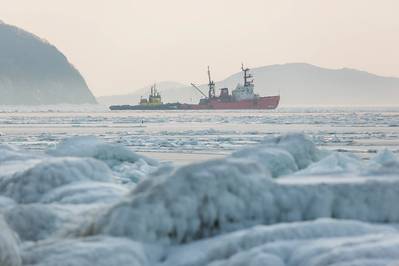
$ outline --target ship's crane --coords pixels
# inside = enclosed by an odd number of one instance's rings
[[[210,100],[211,99],[216,97],[215,90],[215,84],[213,80],[211,79],[211,75],[209,65],[208,68],[208,77],[209,83],[208,81],[209,92],[208,92]]]
[[[200,93],[207,99],[209,97],[205,95],[206,94],[202,92],[201,89],[198,88],[195,84],[191,83],[192,86]]]
[[[209,88],[208,92],[208,96],[205,95],[195,84],[191,83],[191,84],[197,91],[203,95],[205,99],[209,99],[216,98],[215,88],[215,84],[211,77],[210,69],[208,65],[208,88]]]

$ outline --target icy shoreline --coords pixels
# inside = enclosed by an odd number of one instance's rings
[[[365,161],[353,155],[320,149],[304,135],[292,134],[266,138],[259,144],[242,149],[224,158],[179,167],[136,154],[122,145],[106,143],[93,137],[78,137],[67,139],[44,153],[34,153],[0,144],[0,266],[28,266],[149,265],[387,265],[399,260],[399,233],[395,224],[399,222],[399,159],[390,151],[382,150],[373,159]]]

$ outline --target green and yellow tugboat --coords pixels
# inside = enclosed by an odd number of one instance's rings
[[[110,106],[111,111],[112,110],[171,110],[178,109],[179,103],[170,103],[164,104],[162,101],[161,95],[160,94],[156,88],[156,84],[154,84],[151,88],[150,95],[149,93],[148,99],[146,98],[141,97],[139,104],[140,105],[116,105]]]

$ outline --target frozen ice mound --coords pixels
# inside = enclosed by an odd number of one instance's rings
[[[110,144],[102,141],[93,136],[80,136],[66,139],[54,148],[47,151],[48,154],[54,156],[59,156],[88,157],[103,161],[115,172],[115,174],[125,180],[129,181],[137,182],[144,177],[156,169],[159,164],[158,161],[135,153],[126,147],[119,144]]]
[[[20,204],[6,211],[4,214],[5,219],[9,225],[18,235],[21,240],[26,241],[35,241],[42,240],[54,237],[61,237],[69,234],[70,230],[75,230],[77,224],[81,225],[90,223],[94,214],[105,208],[106,204],[73,204],[69,205],[63,204],[47,204],[36,203],[32,204]]]
[[[339,265],[343,266],[354,265],[362,266],[367,265],[373,266],[380,265],[389,265],[393,266],[398,264],[399,259],[399,255],[397,251],[399,247],[399,238],[397,233],[395,234],[385,234],[369,235],[336,239],[321,239],[312,243],[304,243],[304,245],[300,247],[296,246],[291,247],[292,253],[289,263],[289,265],[309,266],[326,265]]]
[[[103,162],[89,158],[48,158],[20,172],[17,172],[9,176],[0,178],[0,191],[1,195],[11,198],[20,203],[30,203],[40,201],[44,194],[54,189],[74,182],[83,181],[101,181],[106,182],[112,180],[112,174],[108,167]]]
[[[104,161],[107,165],[111,166],[118,165],[125,162],[135,163],[141,159],[151,165],[156,165],[159,163],[157,161],[135,153],[127,148],[121,145],[117,144],[112,144],[106,143],[100,140],[93,136],[79,136],[66,139],[58,145],[53,149],[48,150],[47,153],[53,156],[60,156],[85,157],[89,157]]]
[[[19,238],[23,241],[35,241],[47,238],[58,228],[60,223],[61,223],[59,215],[56,214],[56,210],[52,209],[50,206],[42,205],[30,204],[28,205],[19,205],[9,210],[5,214],[5,218],[8,223],[13,230],[18,234]]]
[[[386,265],[399,259],[399,234],[396,226],[389,223],[399,223],[399,183],[398,158],[390,151],[382,151],[367,162],[347,153],[327,152],[319,149],[305,136],[296,133],[273,138],[267,138],[259,145],[242,149],[223,159],[208,161],[176,168],[142,157],[119,145],[107,144],[90,137],[68,139],[45,155],[31,154],[6,145],[0,147],[5,151],[0,162],[0,211],[8,225],[3,227],[0,220],[0,265],[8,259],[6,266],[21,266],[21,255],[25,266],[66,266],[105,265],[109,266],[152,265],[174,266],[183,265],[307,265]],[[2,241],[9,232],[12,240]],[[23,241],[19,248],[17,237]],[[136,183],[120,181],[131,180]]]
[[[138,241],[169,243],[185,243],[258,224],[274,224],[284,222],[306,221],[324,217],[340,219],[351,219],[372,222],[392,223],[399,222],[399,205],[395,204],[399,199],[399,180],[395,178],[368,178],[352,177],[333,179],[296,177],[273,180],[263,166],[254,160],[228,157],[225,159],[210,161],[179,168],[170,174],[162,175],[141,182],[125,200],[111,208],[99,217],[88,230],[88,234],[97,234],[102,233],[114,236],[126,236]]]
[[[331,153],[319,161],[311,164],[306,168],[297,172],[292,175],[305,177],[308,176],[372,176],[399,176],[399,159],[390,151],[384,150],[379,152],[378,152],[376,156],[370,160],[363,160],[351,153],[341,153],[335,152]]]
[[[237,158],[247,158],[253,160],[263,167],[265,172],[270,172],[272,177],[278,177],[282,175],[286,175],[291,174],[298,171],[298,167],[293,156],[287,151],[281,149],[275,148],[270,148],[267,146],[265,147],[249,148],[243,149],[233,153],[231,156]]]
[[[297,133],[293,133],[274,137],[270,137],[266,138],[262,143],[263,147],[261,145],[260,149],[265,149],[268,147],[277,148],[286,151],[291,154],[295,161],[298,169],[303,169],[307,167],[312,163],[318,161],[324,157],[329,153],[329,152],[318,149],[314,143],[308,137],[303,134]]]
[[[378,152],[376,156],[370,160],[369,164],[367,166],[364,171],[366,175],[394,175],[399,176],[399,158],[391,151],[387,150],[383,150],[379,152]]]
[[[368,235],[364,236],[353,236],[346,238],[319,239],[314,241],[291,241],[271,243],[260,246],[247,251],[240,252],[227,259],[212,262],[206,265],[219,266],[245,266],[249,265],[294,266],[390,266],[398,265],[399,255],[397,251],[399,247],[399,240],[397,235]]]
[[[255,161],[271,173],[272,177],[277,177],[291,174],[307,167],[311,164],[318,161],[326,156],[327,152],[319,150],[311,140],[301,134],[290,134],[282,136],[266,138],[262,143],[256,146],[245,148],[233,153],[231,156],[238,158],[247,158]]]
[[[4,212],[5,211],[10,208],[14,207],[16,204],[16,202],[10,198],[2,196],[0,196],[0,213]]]
[[[21,266],[22,262],[20,252],[19,242],[15,234],[8,226],[0,214],[0,266]]]
[[[320,219],[315,221],[290,223],[267,226],[261,225],[212,238],[194,242],[184,245],[174,247],[166,259],[165,265],[188,265],[192,266],[209,265],[293,265],[329,265],[309,263],[333,250],[351,242],[359,244],[365,244],[371,239],[377,239],[381,241],[386,237],[399,239],[398,231],[388,226],[375,225],[354,221]],[[358,253],[356,259],[366,259]],[[399,255],[391,254],[396,256],[386,257],[385,259],[394,258]],[[388,248],[392,250],[396,244]],[[389,246],[389,239],[385,245]]]
[[[328,176],[335,175],[343,175],[347,174],[360,173],[365,165],[359,158],[352,154],[346,154],[342,153],[334,152],[317,162],[310,165],[306,168],[293,174],[297,176],[315,176],[330,175]]]
[[[42,204],[43,203],[76,204],[83,204],[104,203],[108,204],[115,203],[120,200],[123,196],[127,194],[129,190],[128,187],[119,184],[99,182],[86,182],[77,182],[67,185],[56,188],[45,194],[41,199]]]
[[[13,146],[6,144],[0,144],[0,163],[4,163],[8,161],[12,161],[19,160],[17,161],[30,159],[38,157],[34,155],[20,150]]]
[[[112,171],[123,181],[121,182],[130,182],[137,183],[141,180],[145,178],[153,172],[157,170],[157,166],[153,166],[148,164],[146,161],[141,158],[140,159],[133,163],[128,162],[124,162],[120,164],[117,164],[111,167]]]
[[[99,217],[89,230],[88,234],[104,233],[116,236],[126,236],[138,241],[172,243],[182,243],[228,231],[252,224],[261,223],[265,214],[272,203],[273,198],[266,191],[259,193],[271,184],[271,179],[268,173],[264,173],[262,167],[250,160],[228,158],[223,160],[215,160],[183,167],[176,170],[169,175],[162,175],[142,181],[126,199],[113,207],[105,214]]]
[[[145,249],[142,244],[121,238],[99,237],[79,239],[68,239],[56,241],[45,241],[33,246],[26,248],[23,253],[23,257],[24,265],[39,266],[127,266],[149,266],[154,265],[149,259]],[[157,260],[157,250],[152,248],[151,257]]]
[[[44,157],[37,154],[35,154],[22,150],[10,145],[4,144],[0,144],[0,180],[7,176],[11,175],[18,171],[21,171],[28,168],[37,163]]]

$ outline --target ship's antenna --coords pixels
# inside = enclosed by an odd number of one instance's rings
[[[208,65],[208,77],[209,83],[207,84],[211,84],[212,82],[211,77],[210,68]]]
[[[244,64],[242,63],[241,69],[244,73],[244,86],[250,86],[253,82],[253,78],[252,80],[248,80],[248,79],[254,77],[249,73],[250,69],[248,68],[244,68]]]

